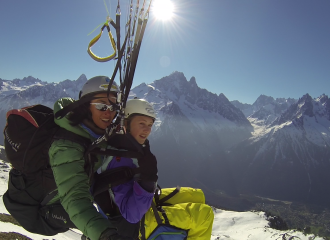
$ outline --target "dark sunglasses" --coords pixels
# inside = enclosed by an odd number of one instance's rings
[[[94,105],[97,110],[102,111],[106,111],[108,108],[110,111],[114,111],[114,107],[113,105],[109,105],[102,103],[91,103],[89,104]]]

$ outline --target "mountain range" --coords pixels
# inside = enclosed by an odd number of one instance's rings
[[[150,139],[152,152],[158,157],[159,183],[162,187],[172,187],[176,185],[198,187],[202,188],[210,201],[219,204],[223,196],[229,196],[232,200],[244,194],[284,200],[326,205],[330,204],[330,194],[327,190],[330,182],[330,147],[330,99],[324,94],[313,99],[308,93],[298,99],[286,99],[260,95],[253,104],[244,104],[237,101],[229,101],[223,93],[217,95],[199,87],[194,76],[188,81],[181,71],[173,73],[150,83],[142,83],[131,90],[130,98],[136,97],[148,100],[155,108],[157,116]],[[67,80],[56,83],[48,83],[32,77],[10,80],[0,80],[0,128],[4,128],[6,112],[10,109],[40,103],[52,107],[54,102],[60,97],[71,97],[77,99],[81,87],[88,80],[84,74],[76,80]],[[235,208],[235,201],[227,201],[225,205],[229,208]]]

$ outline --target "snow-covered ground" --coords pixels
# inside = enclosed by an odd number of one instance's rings
[[[290,239],[294,240],[298,239],[303,240],[322,240],[323,238],[316,237],[315,239],[313,235],[306,236],[302,233],[294,230],[282,231],[269,228],[268,223],[263,212],[241,212],[227,211],[219,209],[214,209],[215,216],[211,240],[269,240],[273,240]],[[59,234],[51,237],[38,235],[27,232],[23,228],[10,223],[0,222],[0,232],[16,232],[26,236],[34,240],[44,240],[48,239],[65,240],[81,240],[81,232],[77,230]],[[9,165],[2,160],[0,160],[0,213],[8,213],[3,204],[2,197],[7,188]],[[289,238],[292,236],[296,236],[298,238]],[[282,235],[286,234],[285,239]]]

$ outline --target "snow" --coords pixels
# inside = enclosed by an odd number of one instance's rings
[[[11,81],[4,81],[2,82],[2,86],[0,89],[0,93],[2,97],[17,93],[25,90],[30,87],[35,86],[43,86],[43,84],[39,82],[37,82],[33,84],[24,84],[21,80],[20,86],[13,85]]]
[[[254,143],[264,139],[263,143],[255,156],[254,160],[273,147],[273,142],[279,142],[276,146],[276,159],[284,159],[286,158],[282,151],[284,147],[289,141],[297,157],[300,159],[301,154],[306,154],[306,146],[313,144],[325,148],[330,145],[330,122],[324,115],[324,106],[320,103],[320,99],[314,99],[313,104],[313,110],[314,116],[301,115],[301,111],[297,111],[295,120],[291,121],[287,121],[281,124],[270,127],[264,124],[264,119],[262,120],[254,118],[248,118],[251,124],[255,128],[249,140]],[[318,161],[309,156],[313,164],[317,164]],[[300,117],[300,119],[296,118]]]
[[[329,140],[330,133],[329,129],[330,125],[328,121],[324,118],[320,117],[317,115],[313,117],[304,116],[304,125],[306,132],[306,137],[309,141],[314,143],[319,146],[326,146],[326,142],[328,145],[330,142],[330,138]]]
[[[225,118],[221,115],[215,112],[211,112],[198,107],[197,106],[196,104],[191,104],[187,101],[186,101],[184,97],[181,97],[179,101],[176,103],[179,105],[180,109],[185,116],[198,128],[202,130],[204,130],[208,128],[213,128],[214,130],[215,131],[225,127],[236,127],[235,123]]]
[[[268,222],[263,212],[243,212],[227,211],[214,208],[214,214],[215,216],[213,226],[212,235],[210,240],[243,240],[247,239],[252,240],[272,240],[281,239],[285,233],[287,237],[294,236],[298,237],[302,240],[307,240],[312,239],[317,240],[321,240],[324,238],[315,237],[317,238],[309,238],[314,236],[312,235],[305,235],[301,232],[293,230],[281,231],[273,229],[268,227]],[[81,240],[81,232],[78,230],[72,230],[49,237],[35,234],[28,232],[22,228],[11,223],[0,222],[0,232],[16,232],[26,236],[34,240],[44,240],[48,239],[59,240]],[[9,168],[0,168],[0,199],[7,189]],[[9,214],[6,209],[1,198],[0,203],[0,214],[2,213]],[[2,160],[0,160],[0,164],[4,164],[10,166]],[[0,145],[1,150],[4,148]]]

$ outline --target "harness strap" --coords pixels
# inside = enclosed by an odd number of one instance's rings
[[[89,181],[89,183],[92,183],[94,180],[94,167],[98,160],[95,154],[90,154],[87,150],[84,155],[85,163],[84,167],[85,171],[88,175]]]
[[[181,188],[180,186],[177,186],[175,190],[163,198],[161,199],[159,199],[159,195],[157,195],[159,194],[155,195],[155,199],[157,206],[168,205],[165,202],[171,198],[179,192]]]
[[[162,224],[162,221],[158,213],[158,211],[156,205],[152,202],[151,206],[155,216],[156,220],[158,224],[158,225]]]
[[[48,205],[46,204],[51,200],[57,195],[58,191],[56,190],[53,191],[46,195],[46,196],[40,204],[42,206]]]
[[[145,215],[143,215],[143,217],[140,222],[140,226],[141,240],[146,240],[145,233]]]
[[[165,222],[165,224],[166,224],[170,225],[169,220],[164,209],[162,207],[158,207],[159,210],[164,218]]]

